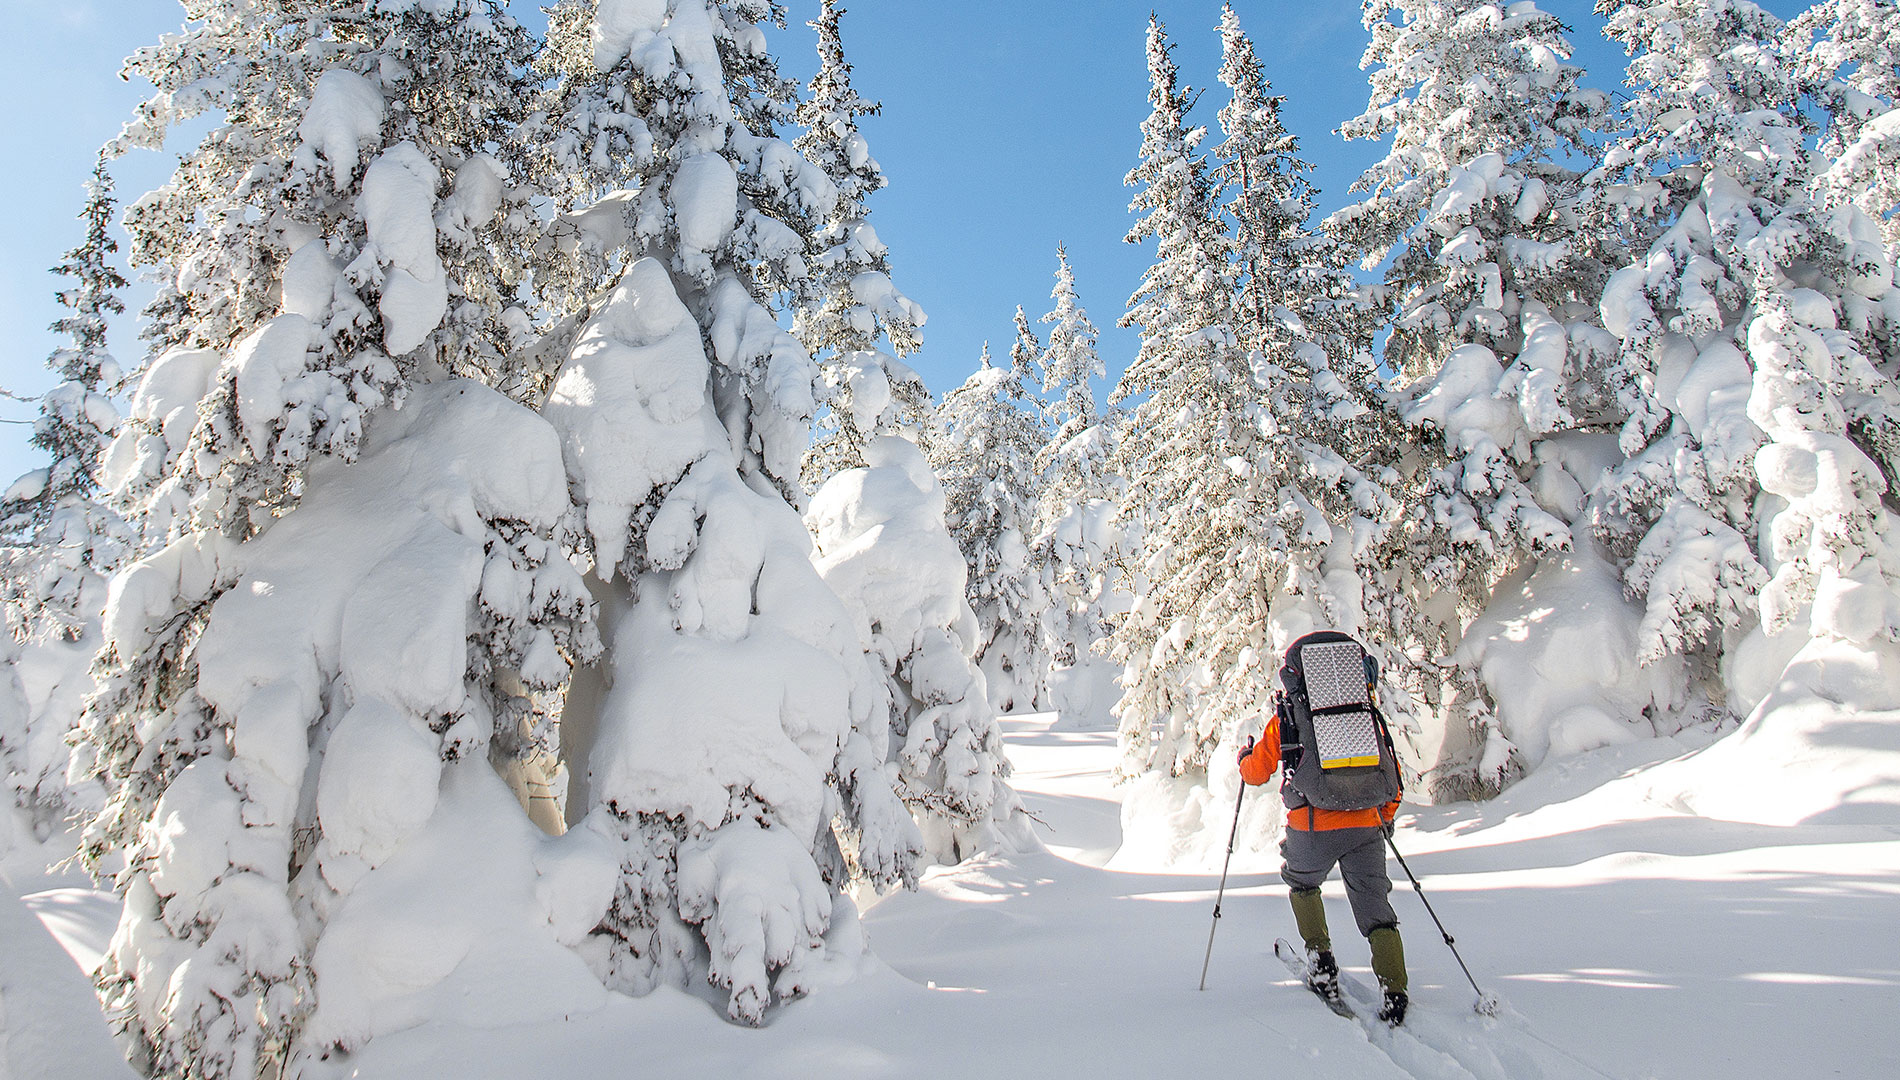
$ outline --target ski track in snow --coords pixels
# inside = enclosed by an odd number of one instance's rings
[[[1377,1018],[1383,999],[1373,984],[1342,972],[1339,983],[1350,1015],[1346,1019],[1363,1031],[1368,1042],[1386,1054],[1393,1063],[1418,1080],[1588,1080],[1599,1080],[1608,1075],[1573,1057],[1530,1030],[1520,1016],[1508,1025],[1491,1018],[1438,1016],[1414,1008],[1403,1027],[1391,1027]],[[1296,985],[1304,988],[1305,971],[1301,961],[1282,956],[1275,950]]]

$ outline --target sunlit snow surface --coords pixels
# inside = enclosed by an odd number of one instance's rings
[[[769,1077],[1163,1076],[1201,1071],[1342,1078],[1761,1078],[1900,1075],[1900,1036],[1891,1025],[1900,986],[1900,822],[1761,826],[1686,816],[1671,785],[1684,774],[1718,785],[1721,757],[1705,753],[1657,769],[1692,748],[1669,740],[1646,741],[1553,760],[1492,804],[1408,810],[1397,839],[1483,986],[1505,999],[1504,1016],[1487,1022],[1470,1011],[1473,994],[1395,865],[1413,980],[1414,1017],[1398,1035],[1336,1019],[1287,978],[1269,946],[1293,930],[1271,855],[1236,857],[1205,992],[1196,991],[1219,871],[1144,873],[1160,859],[1120,846],[1120,792],[1107,779],[1115,754],[1112,731],[1053,731],[1051,715],[1005,719],[1017,783],[1049,850],[932,871],[919,892],[885,898],[865,916],[877,960],[857,980],[776,1012],[761,1031],[726,1024],[713,1004],[670,990],[559,1021],[478,1029],[440,1022],[378,1038],[350,1060],[311,1064],[308,1078],[728,1076]],[[0,919],[0,1017],[48,1017],[68,1039],[11,1031],[2,1076],[86,1076],[41,1055],[98,1046],[99,1031],[77,1012],[47,1009],[84,989],[83,976],[15,978],[15,957],[43,955],[51,939],[31,940],[20,917]],[[87,899],[65,891],[29,897],[27,905],[84,956]],[[1365,989],[1367,958],[1336,885],[1327,894],[1343,963]]]

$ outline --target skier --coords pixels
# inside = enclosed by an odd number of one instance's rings
[[[1359,931],[1369,939],[1373,970],[1384,992],[1379,1019],[1394,1025],[1402,1023],[1407,1009],[1407,976],[1397,916],[1387,897],[1392,888],[1383,852],[1399,802],[1396,762],[1370,699],[1376,670],[1355,641],[1331,632],[1305,636],[1289,647],[1280,675],[1283,690],[1275,695],[1275,712],[1258,742],[1250,738],[1239,754],[1240,773],[1245,785],[1263,785],[1284,766],[1282,796],[1288,815],[1282,842],[1283,879],[1291,889],[1290,902],[1307,954],[1310,988],[1336,1007],[1341,1003],[1336,965],[1319,888],[1334,866],[1339,867]],[[1350,758],[1352,771],[1372,770],[1386,779],[1380,793],[1391,792],[1390,798],[1357,808],[1325,808],[1315,803],[1353,804],[1354,797],[1339,798],[1326,771],[1334,766],[1312,734],[1316,717],[1324,721],[1356,706],[1376,728],[1379,743],[1369,757]],[[1359,701],[1310,701],[1307,678],[1317,661],[1348,658],[1366,672]],[[1328,679],[1328,691],[1349,680]]]

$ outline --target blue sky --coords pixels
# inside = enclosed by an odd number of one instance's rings
[[[1006,353],[1018,303],[1035,319],[1048,309],[1057,244],[1067,244],[1084,303],[1103,332],[1102,350],[1113,375],[1136,351],[1133,334],[1112,328],[1148,262],[1148,251],[1121,241],[1131,222],[1122,177],[1133,164],[1148,103],[1143,41],[1150,9],[1168,25],[1185,82],[1211,88],[1195,117],[1209,125],[1224,96],[1214,76],[1219,60],[1219,0],[855,0],[844,21],[845,41],[859,91],[885,105],[864,129],[891,182],[872,202],[872,221],[892,251],[895,282],[931,316],[916,364],[936,393],[952,388],[972,370],[984,339]],[[58,341],[45,327],[59,315],[50,268],[80,237],[80,190],[96,150],[144,95],[116,75],[123,56],[180,25],[183,10],[166,0],[67,0],[9,5],[9,32],[0,43],[0,96],[15,105],[0,137],[0,343],[0,387],[36,395],[51,383],[42,363]],[[1344,204],[1352,179],[1383,152],[1381,143],[1345,143],[1330,132],[1367,101],[1359,5],[1348,0],[1234,0],[1276,91],[1288,97],[1284,116],[1316,168],[1322,212]],[[1588,0],[1546,0],[1544,6],[1572,24],[1581,58],[1603,86],[1621,81],[1621,52],[1602,41]],[[788,74],[807,75],[816,62],[806,21],[815,16],[818,0],[791,0],[788,27],[769,39]],[[180,144],[163,155],[138,151],[115,166],[122,201],[161,183]],[[0,425],[0,483],[39,463],[21,424]],[[130,319],[113,333],[113,350],[127,368],[142,358]],[[3,418],[29,419],[31,405],[0,402]],[[536,3],[516,3],[523,21],[537,23]],[[1785,16],[1801,6],[1792,0],[1766,5]]]

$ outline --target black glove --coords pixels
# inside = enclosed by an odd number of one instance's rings
[[[1244,762],[1254,751],[1256,744],[1256,740],[1250,736],[1238,752],[1237,758],[1237,762]]]
[[[1393,821],[1388,820],[1383,822],[1380,827],[1382,832],[1387,839],[1391,839],[1394,835],[1395,825]]]

